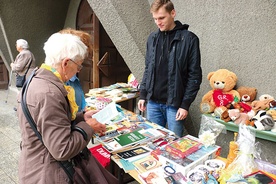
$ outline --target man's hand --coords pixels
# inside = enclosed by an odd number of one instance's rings
[[[179,120],[183,120],[187,117],[188,113],[188,111],[182,108],[179,108],[176,114],[176,120],[178,121]]]
[[[105,133],[106,129],[106,126],[103,124],[102,124],[99,122],[94,118],[90,118],[86,120],[86,123],[93,129],[95,133],[99,133],[101,134]]]
[[[144,111],[146,110],[146,105],[145,100],[139,100],[137,105],[139,110],[143,112]]]

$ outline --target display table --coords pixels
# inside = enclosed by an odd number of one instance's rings
[[[129,87],[130,86],[125,83],[117,83],[109,86],[98,88],[94,88],[89,90],[89,92],[85,94],[87,98],[86,99],[88,106],[96,108],[95,102],[96,102],[98,98],[106,98],[112,100],[112,101],[121,105],[128,110],[135,112],[136,100],[139,96],[139,93],[137,89]]]
[[[203,146],[198,150],[200,154],[195,151],[190,155],[197,155],[198,158],[196,160],[192,160],[193,156],[188,155],[184,158],[193,161],[183,165],[177,164],[176,165],[176,161],[166,158],[162,155],[158,155],[159,161],[163,164],[160,168],[164,173],[165,166],[169,166],[173,168],[176,172],[182,172],[184,176],[188,175],[190,170],[194,170],[197,166],[206,164],[206,161],[211,160],[215,158],[219,160],[225,161],[225,158],[218,157],[220,151],[220,147],[215,147],[214,149],[211,147],[206,148]],[[153,139],[147,142],[143,142],[143,144],[132,144],[128,147],[122,150],[112,151],[108,150],[111,154],[110,159],[110,167],[111,171],[118,179],[120,183],[125,183],[124,180],[125,172],[129,175],[135,180],[140,183],[144,183],[140,179],[141,175],[138,175],[142,172],[137,172],[137,168],[132,168],[126,165],[131,163],[126,163],[124,159],[119,158],[119,157],[116,153],[124,150],[128,150],[133,148],[137,146],[149,146],[148,142],[151,143],[155,140]],[[118,126],[124,126],[135,127],[140,125],[138,124],[143,124],[146,119],[142,120],[138,118],[135,118],[135,116],[139,116],[130,111],[124,109],[124,110],[128,117],[126,120],[128,122],[118,122]],[[100,143],[104,146],[108,145],[113,139],[109,138],[111,139],[104,140],[106,139],[101,139]],[[122,130],[121,127],[117,127],[114,129],[117,131]],[[149,122],[154,128],[156,124]],[[274,175],[269,173],[270,177],[275,177]],[[109,125],[108,129],[111,127]],[[203,150],[205,151],[203,155]],[[106,148],[111,147],[107,146]],[[132,126],[132,124],[136,126]],[[204,149],[201,151],[199,150]],[[145,125],[142,126],[145,127]]]

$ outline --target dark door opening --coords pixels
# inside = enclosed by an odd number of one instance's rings
[[[84,67],[82,71],[77,75],[80,79],[84,92],[86,93],[90,90],[88,89],[106,86],[113,84],[117,82],[127,82],[127,77],[131,72],[120,54],[113,43],[90,6],[87,0],[82,0],[80,4],[79,9],[77,15],[77,20],[76,24],[77,29],[82,30],[87,32],[91,35],[92,39],[93,47],[93,57],[88,59],[83,63]]]

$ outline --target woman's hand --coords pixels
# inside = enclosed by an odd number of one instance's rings
[[[86,111],[84,114],[84,117],[85,121],[93,117],[91,116],[99,111],[100,110],[88,110],[90,111]]]
[[[90,117],[89,119],[85,120],[86,122],[94,131],[96,133],[104,134],[106,131],[106,125],[99,122],[94,118],[92,118]]]

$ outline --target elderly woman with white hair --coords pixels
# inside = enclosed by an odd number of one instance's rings
[[[87,47],[76,35],[55,33],[47,41],[44,45],[44,49],[46,57],[44,62],[39,69],[35,69],[27,81],[26,86],[22,88],[21,93],[18,97],[18,116],[22,139],[21,146],[21,152],[19,162],[19,183],[37,183],[41,184],[58,183],[72,183],[65,171],[57,162],[62,161],[70,160],[83,150],[85,149],[94,133],[104,133],[106,129],[105,125],[99,122],[91,116],[98,111],[78,112],[78,107],[75,101],[75,94],[74,90],[71,86],[67,86],[66,83],[69,79],[82,69],[83,60],[87,57]],[[30,115],[34,121],[36,129],[42,135],[40,140],[26,118],[23,111],[26,107],[29,109]],[[95,183],[107,183],[105,182],[97,182],[97,180],[102,181],[103,175],[101,170],[96,173],[91,172],[91,176],[94,176]],[[23,93],[26,97],[21,97]],[[95,158],[90,155],[90,159]],[[77,128],[75,132],[73,127]],[[99,165],[93,165],[95,168]],[[109,173],[111,178],[114,177]]]
[[[36,66],[35,58],[33,54],[29,49],[29,46],[27,41],[23,39],[18,39],[16,42],[16,48],[19,53],[16,57],[15,61],[12,64],[11,62],[11,67],[12,71],[16,73],[18,75],[22,76],[26,74],[26,78],[28,78],[31,73]]]

